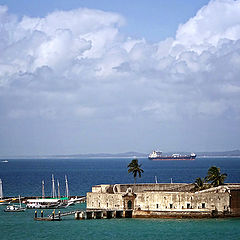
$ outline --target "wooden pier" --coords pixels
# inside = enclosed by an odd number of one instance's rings
[[[40,218],[34,218],[34,220],[39,221],[61,221],[62,219],[57,217],[55,218],[51,218],[47,217],[43,218],[39,217]]]
[[[38,215],[37,211],[35,211],[34,218],[34,220],[39,221],[60,221],[62,220],[61,216],[62,217],[60,210],[57,215],[56,213],[55,215],[55,209],[52,214],[46,217],[44,217],[44,213],[42,209],[41,211],[40,216],[39,218]]]
[[[104,219],[121,218],[132,218],[132,210],[88,210],[84,211],[76,211],[75,214],[75,219],[78,220],[96,219]]]
[[[74,211],[66,212],[61,213],[60,210],[56,215],[55,211],[50,215],[49,215],[46,217],[44,217],[43,210],[41,210],[40,217],[38,215],[37,211],[35,211],[34,220],[39,221],[61,221],[63,217],[71,215],[74,215],[74,218],[77,220],[82,220],[99,219],[103,219],[122,218],[132,218],[132,210],[78,210]]]

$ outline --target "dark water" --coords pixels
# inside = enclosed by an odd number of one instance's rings
[[[150,219],[123,219],[101,220],[75,221],[72,216],[67,217],[63,222],[35,222],[33,219],[33,210],[28,210],[23,213],[7,213],[3,212],[4,207],[0,205],[0,239],[139,239],[236,239],[240,239],[240,219],[218,219],[186,220],[170,219],[172,220]],[[117,183],[133,183],[133,177],[127,173],[127,166],[131,159],[50,159],[18,160],[11,160],[7,163],[0,163],[0,177],[3,182],[3,190],[5,196],[32,196],[41,195],[41,181],[45,180],[45,186],[46,194],[51,195],[51,173],[60,181],[62,195],[65,191],[64,186],[64,174],[68,176],[70,195],[85,195],[87,191],[90,191],[92,185],[108,183],[112,184]],[[170,182],[171,177],[174,182],[192,182],[198,177],[203,177],[206,175],[208,168],[214,165],[220,167],[222,172],[229,174],[226,182],[240,182],[240,158],[198,158],[194,161],[162,161],[155,162],[144,159],[138,159],[144,169],[144,173],[142,177],[138,182],[150,183],[155,181],[155,176],[157,176],[159,182]],[[77,205],[73,208],[84,208],[84,205]]]
[[[84,195],[91,190],[91,186],[98,184],[111,183],[109,184],[122,183],[133,183],[133,177],[127,173],[127,166],[131,159],[51,159],[15,160],[11,160],[7,163],[0,163],[0,177],[3,182],[4,196],[18,196],[19,194],[23,196],[32,196],[41,195],[41,181],[45,180],[45,188],[46,194],[51,194],[51,175],[54,174],[55,179],[59,179],[62,194],[65,190],[64,175],[68,176],[70,195]],[[155,176],[157,176],[158,182],[170,182],[171,177],[174,182],[181,182],[188,183],[193,182],[198,177],[204,177],[207,173],[208,168],[214,165],[220,167],[221,171],[229,174],[225,182],[240,182],[240,158],[198,158],[194,161],[151,161],[147,159],[139,159],[144,171],[142,178],[138,182],[150,183],[155,181]]]

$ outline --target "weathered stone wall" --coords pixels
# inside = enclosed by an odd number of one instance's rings
[[[217,194],[206,193],[200,194],[202,193],[194,194],[196,193],[176,192],[147,192],[145,193],[138,193],[135,202],[135,209],[142,210],[157,210],[161,211],[172,210],[186,210],[190,211],[192,209],[201,211],[201,209],[206,210],[206,209],[211,210],[225,211],[229,209],[229,193],[225,192],[226,193],[215,193]]]
[[[229,193],[214,193],[216,194],[208,193],[199,193],[173,192],[147,192],[143,193],[137,193],[135,199],[133,203],[135,210],[140,210],[163,211],[169,211],[173,210],[180,211],[185,210],[183,211],[200,210],[215,210],[223,212],[229,210]],[[124,200],[122,194],[111,194],[105,193],[96,192],[92,193],[87,193],[87,208],[92,209],[124,209]]]
[[[151,216],[158,215],[162,217],[167,216],[194,216],[198,217],[198,215],[207,216],[215,214],[225,214],[226,217],[229,214],[236,215],[240,215],[240,185],[226,185],[197,192],[186,191],[187,189],[191,189],[193,185],[191,184],[121,184],[114,185],[101,185],[92,187],[92,192],[87,193],[87,209],[109,209],[114,210],[133,209],[133,216]],[[178,189],[179,191],[173,191],[173,189]]]
[[[108,184],[104,184],[100,185],[94,186],[92,188],[92,192],[95,192],[104,193],[108,192],[108,189],[111,188],[112,188],[112,186]]]
[[[166,184],[158,183],[159,184],[154,183],[152,184],[118,184],[114,185],[115,192],[126,192],[128,188],[130,188],[136,193],[140,192],[153,191],[190,191],[194,186],[193,184],[175,183],[170,183]]]
[[[112,194],[106,193],[94,192],[90,193],[91,192],[87,193],[87,209],[113,209],[117,210],[119,209],[123,209],[123,203],[122,194]]]
[[[237,190],[231,190],[230,204],[231,212],[231,213],[235,214],[240,215],[240,189],[235,189]]]
[[[208,218],[213,217],[213,216],[212,212],[208,210],[204,211],[164,211],[154,211],[148,210],[150,211],[146,211],[140,210],[142,211],[134,210],[133,213],[133,217],[136,218]]]

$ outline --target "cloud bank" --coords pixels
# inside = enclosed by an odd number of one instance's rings
[[[219,131],[222,126],[231,125],[231,129],[225,128],[226,139],[232,137],[233,142],[240,139],[227,133],[239,133],[240,108],[240,0],[213,0],[197,12],[195,16],[179,26],[175,37],[156,43],[149,43],[143,39],[134,39],[121,33],[121,27],[127,21],[119,14],[89,9],[77,9],[70,11],[55,11],[43,18],[34,18],[25,16],[20,19],[9,13],[6,6],[0,6],[0,106],[1,138],[6,140],[6,144],[0,144],[0,148],[7,153],[13,148],[19,149],[23,146],[17,142],[25,136],[30,139],[34,131],[35,149],[42,153],[54,152],[60,150],[52,144],[48,147],[42,143],[57,136],[61,138],[71,137],[70,132],[74,132],[74,140],[62,140],[59,146],[66,148],[66,152],[91,151],[86,144],[99,145],[96,151],[108,151],[102,141],[109,142],[109,148],[113,151],[119,151],[136,146],[135,150],[141,150],[145,144],[145,150],[159,143],[159,135],[166,139],[166,144],[184,148],[185,144],[176,142],[183,138],[192,147],[198,150],[197,145],[212,131],[212,140],[222,135]],[[190,124],[198,136],[200,141],[191,145],[191,133],[181,136]],[[112,138],[111,133],[123,138],[128,138],[130,142]],[[214,147],[230,147],[223,140]],[[177,131],[178,135],[175,140],[166,136]],[[201,127],[205,124],[209,127],[203,137]],[[6,128],[11,129],[14,137],[8,138]],[[141,137],[152,141],[141,143],[137,139]],[[37,140],[35,135],[41,135],[43,131],[49,132]],[[216,122],[225,124],[214,128]],[[85,146],[81,149],[77,150],[79,145]],[[56,129],[50,135],[51,129]],[[20,129],[19,128],[18,123],[22,123]],[[199,147],[206,148],[206,144]],[[30,140],[26,144],[32,144]],[[28,152],[25,148],[22,152]]]

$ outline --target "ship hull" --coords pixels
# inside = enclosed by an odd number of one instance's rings
[[[196,156],[181,156],[177,157],[167,156],[162,156],[160,157],[149,157],[150,160],[157,161],[172,161],[187,160],[195,160]]]

